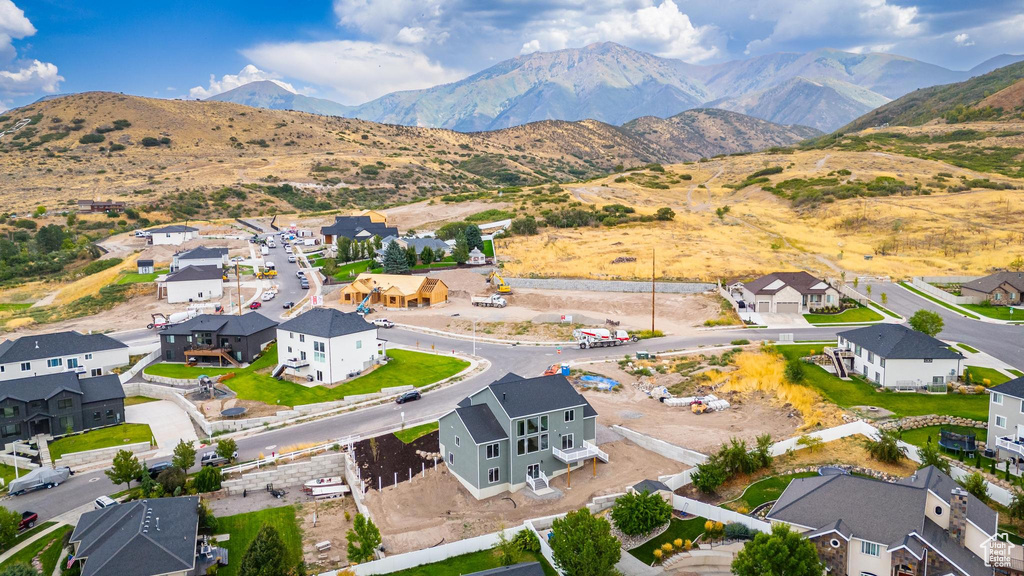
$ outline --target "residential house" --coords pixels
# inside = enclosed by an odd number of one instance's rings
[[[841,370],[858,373],[868,380],[884,388],[907,390],[934,387],[944,391],[947,384],[956,381],[962,373],[962,361],[964,357],[944,342],[903,325],[885,323],[845,331],[838,333],[838,347],[833,353],[841,358]]]
[[[758,313],[799,314],[811,312],[821,308],[840,305],[840,293],[826,282],[817,278],[806,272],[799,272],[779,272],[766,275],[746,283],[737,283],[730,286],[730,291],[745,303],[746,307]]]
[[[82,334],[73,330],[24,337],[0,342],[0,381],[64,372],[68,371],[90,376],[99,376],[111,373],[112,369],[129,365],[129,346],[104,334]]]
[[[411,245],[415,248],[417,256],[421,255],[424,248],[429,247],[434,255],[435,259],[439,259],[447,255],[451,252],[451,247],[445,242],[435,238],[403,237],[390,236],[382,240],[382,247],[376,251],[377,259],[382,262],[388,246],[392,242],[397,242],[403,250],[407,250]]]
[[[94,200],[77,200],[77,207],[79,213],[103,213],[110,212],[123,213],[127,205],[124,202],[108,200],[104,201]]]
[[[73,549],[72,558],[81,565],[81,576],[184,576],[196,573],[200,498],[195,496],[168,498],[152,498],[127,502],[84,513],[79,520],[70,538]]]
[[[65,434],[67,430],[78,432],[124,422],[124,401],[125,395],[118,376],[113,374],[95,377],[81,378],[74,372],[56,373],[2,381],[0,385],[0,442],[5,444],[17,440],[25,440],[40,434],[58,436]]]
[[[356,305],[370,295],[369,305],[377,304],[390,308],[412,308],[425,307],[448,302],[448,286],[439,279],[423,276],[362,273],[355,280],[340,291],[342,304]]]
[[[448,469],[475,498],[482,499],[528,487],[537,492],[547,491],[550,478],[566,473],[596,458],[608,462],[608,456],[595,445],[597,413],[562,375],[524,378],[515,374],[509,374],[459,402],[458,407],[439,419],[439,448]]]
[[[228,263],[228,248],[209,248],[204,246],[200,246],[192,249],[176,253],[173,256],[170,271],[175,272],[187,266],[214,266],[222,270]]]
[[[997,449],[997,457],[1001,460],[1009,459],[1014,462],[1024,462],[1024,377],[1020,377],[993,387],[989,390],[988,447]]]
[[[373,210],[368,209],[364,209],[354,214],[354,216],[364,216],[370,218],[371,222],[378,223],[387,224],[387,214]]]
[[[397,227],[389,227],[383,222],[376,222],[369,216],[337,216],[333,224],[321,228],[321,233],[324,245],[333,245],[339,237],[346,237],[352,240],[365,241],[377,236],[383,239],[388,236],[398,236],[399,233]]]
[[[171,225],[171,226],[149,229],[150,234],[147,238],[149,244],[156,245],[171,245],[180,246],[185,242],[199,237],[197,228],[181,225]]]
[[[155,267],[154,260],[150,259],[138,259],[137,262],[137,270],[138,274],[151,274],[155,272]]]
[[[846,474],[793,479],[767,515],[768,522],[787,524],[813,542],[828,574],[839,576],[927,576],[931,575],[990,576],[995,572],[986,564],[987,548],[998,530],[998,514],[980,500],[969,494],[947,475],[932,465],[894,483]]]
[[[188,362],[193,359],[200,364],[224,365],[225,363],[236,366],[253,362],[275,338],[278,324],[255,311],[242,315],[221,315],[203,314],[181,323],[169,326],[160,332],[161,359],[168,362]]]
[[[277,326],[278,356],[278,366],[285,366],[285,373],[315,382],[330,383],[340,382],[373,366],[386,354],[385,341],[378,338],[376,326],[354,313],[344,313],[335,309],[316,307]]]
[[[961,284],[961,296],[975,297],[994,305],[1003,305],[1018,306],[1024,302],[1024,272],[1003,271]]]
[[[186,266],[178,271],[157,279],[159,291],[165,293],[168,303],[181,303],[205,301],[213,299],[220,299],[223,295],[223,270],[216,266]]]

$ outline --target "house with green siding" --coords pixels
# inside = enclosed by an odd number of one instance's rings
[[[515,492],[525,487],[540,493],[548,492],[550,479],[596,459],[607,463],[608,455],[596,446],[596,412],[581,394],[561,375],[526,378],[510,373],[461,401],[455,409],[439,419],[439,437],[440,451],[449,470],[476,499],[483,499],[507,492]]]

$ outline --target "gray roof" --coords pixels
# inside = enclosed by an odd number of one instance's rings
[[[0,342],[0,363],[20,362],[46,358],[75,355],[129,347],[105,334],[84,334],[74,331],[65,331],[52,333],[21,337],[16,340]]]
[[[193,227],[181,225],[172,225],[168,226],[147,230],[151,233],[171,233],[194,232],[198,232],[198,229]]]
[[[279,324],[257,312],[249,312],[241,316],[233,315],[219,315],[203,314],[184,322],[167,327],[161,334],[178,335],[190,335],[195,332],[215,332],[225,336],[249,336],[270,328],[275,327]]]
[[[995,386],[990,389],[991,392],[996,392],[1010,396],[1024,399],[1024,377],[1019,377],[1002,384]]]
[[[137,265],[140,266],[153,266],[154,262],[154,260],[150,259],[141,259],[137,260]]]
[[[378,236],[382,238],[389,236],[398,236],[398,231],[397,227],[389,227],[384,223],[380,223],[372,222],[369,216],[337,216],[333,224],[321,228],[322,235],[329,235],[338,237],[342,236],[352,239],[356,239],[357,235],[365,231],[371,236]]]
[[[439,250],[447,253],[452,249],[445,242],[435,238],[414,238],[400,238],[407,245],[411,245],[415,247],[417,254],[421,253],[424,247],[429,247],[436,254]]]
[[[84,560],[81,576],[147,576],[192,570],[195,566],[199,497],[186,497],[153,499],[129,502],[88,512],[82,515],[69,541],[79,543],[76,557]]]
[[[926,519],[923,529],[919,534],[934,549],[970,576],[991,576],[995,573],[991,566],[986,566],[984,560],[967,549],[958,545],[948,532],[929,519]],[[924,547],[919,544],[916,547],[908,544],[908,549],[915,552],[919,557],[923,557],[922,551]]]
[[[755,294],[774,294],[786,286],[790,286],[802,294],[822,294],[832,287],[816,288],[811,287],[825,281],[819,279],[804,271],[798,272],[779,272],[766,275],[745,284],[745,288]],[[765,288],[779,279],[783,284],[775,288]]]
[[[480,444],[501,440],[509,438],[506,431],[497,420],[486,403],[462,407],[458,407],[455,411],[462,420],[475,443]]]
[[[1005,283],[1009,284],[1019,292],[1024,292],[1024,272],[1002,271],[962,284],[961,287],[971,289],[985,293],[990,293],[1001,285]]]
[[[672,492],[672,489],[663,482],[656,480],[645,479],[632,486],[635,491],[641,493],[645,491],[652,494],[661,491],[667,491]]]
[[[585,398],[577,392],[563,375],[552,375],[518,380],[496,381],[488,387],[510,418],[514,418],[573,407],[590,405]]]
[[[195,266],[190,266],[182,267],[179,271],[167,276],[166,282],[195,281],[198,280],[222,280],[223,276],[223,271],[215,265]]]
[[[118,375],[114,374],[110,374],[101,376],[81,379],[79,382],[83,395],[81,402],[85,404],[125,398],[125,394]]]
[[[500,567],[469,574],[466,576],[544,576],[544,571],[542,565],[538,562],[531,562],[527,563],[521,563],[508,566]]]
[[[324,338],[331,338],[371,330],[375,330],[375,326],[368,322],[361,316],[355,313],[345,313],[335,309],[327,308],[314,308],[292,319],[280,324],[279,329]]]
[[[806,533],[806,538],[813,538],[832,533],[836,533],[848,540],[852,535],[852,531],[848,525],[841,519],[831,525],[827,525],[812,532]]]
[[[195,248],[177,253],[175,257],[180,260],[201,259],[222,258],[228,254],[228,248],[209,248],[204,246],[200,246]]]
[[[872,352],[886,359],[963,359],[961,354],[950,349],[948,345],[937,339],[903,325],[884,323],[837,333],[839,336]]]
[[[13,399],[28,402],[35,400],[46,400],[65,390],[77,394],[83,394],[78,375],[74,372],[69,371],[50,374],[0,381],[0,400]]]
[[[933,466],[930,466],[917,471],[914,475],[900,480],[899,483],[930,490],[948,503],[950,494],[953,489],[960,488],[959,484],[950,477]],[[998,517],[996,512],[972,495],[968,495],[968,519],[981,528],[995,533]]]

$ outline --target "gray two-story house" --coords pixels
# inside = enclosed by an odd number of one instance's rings
[[[536,492],[547,491],[550,479],[595,459],[608,462],[608,456],[596,446],[596,412],[581,394],[561,375],[526,378],[513,374],[509,374],[462,400],[455,409],[439,419],[440,451],[449,470],[475,498],[481,499],[528,487]]]
[[[1014,462],[1024,462],[1024,376],[993,387],[989,391],[990,396],[988,426],[987,447],[997,449],[997,459],[1002,460],[1010,460]]]
[[[77,373],[69,371],[4,381],[0,382],[0,442],[5,444],[17,440],[24,440],[40,434],[56,436],[64,435],[68,430],[75,432],[124,423],[124,401],[125,395],[118,376],[114,374],[80,379]]]
[[[167,327],[160,334],[161,356],[165,362],[189,362],[192,358],[199,364],[223,366],[227,364],[235,366],[250,363],[276,338],[277,323],[256,312],[250,312],[241,316],[204,314],[184,322]]]

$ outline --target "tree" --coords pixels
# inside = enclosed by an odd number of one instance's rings
[[[285,562],[287,550],[278,530],[272,524],[264,523],[246,549],[241,560],[238,572],[239,576],[281,576],[289,572]]]
[[[651,493],[646,490],[642,493],[630,492],[617,498],[610,514],[615,526],[623,533],[632,536],[646,534],[670,520],[673,507],[657,493]]]
[[[39,574],[35,569],[28,565],[23,563],[16,563],[8,566],[1,571],[0,572],[0,576],[38,576]]]
[[[391,241],[388,245],[385,251],[383,262],[383,272],[389,274],[399,274],[407,272],[409,268],[406,254],[397,241]]]
[[[896,432],[892,430],[880,430],[877,439],[865,439],[865,447],[871,457],[882,462],[891,463],[897,463],[908,455],[905,447],[899,445],[899,438]]]
[[[771,466],[773,461],[771,450],[773,444],[770,434],[765,433],[756,437],[756,447],[752,452],[752,456],[759,468],[767,468]]]
[[[498,543],[496,547],[499,553],[499,564],[502,566],[509,566],[518,563],[521,551],[515,539],[509,539],[505,534],[504,528],[499,532]]]
[[[667,207],[663,207],[658,209],[655,216],[657,220],[662,221],[667,221],[674,220],[675,214],[671,208]]]
[[[514,219],[510,224],[508,231],[514,235],[536,235],[538,231],[538,228],[536,220],[533,216],[525,216]]]
[[[728,475],[721,463],[715,456],[706,462],[698,465],[696,470],[691,477],[693,484],[702,492],[707,494],[714,493],[727,479]]]
[[[173,451],[172,464],[186,473],[195,464],[196,454],[196,450],[193,445],[192,441],[181,440]]]
[[[868,284],[865,288],[867,294],[869,297],[872,293],[872,285]]]
[[[946,474],[950,474],[950,464],[941,454],[936,445],[929,438],[925,445],[918,450],[918,454],[921,464],[921,468],[929,466],[933,466],[941,470]]]
[[[480,228],[476,224],[471,224],[466,227],[464,233],[469,251],[475,248],[483,251],[484,245],[481,234]]]
[[[352,254],[352,240],[346,237],[342,236],[336,240],[337,254],[338,260],[344,263],[350,262],[353,259]]]
[[[418,261],[418,255],[415,246],[410,244],[405,250],[405,254],[409,269],[415,267]]]
[[[555,565],[567,576],[601,576],[613,574],[613,569],[621,555],[621,544],[611,533],[611,525],[606,519],[593,517],[587,509],[583,508],[553,521],[552,528],[553,536],[549,539]]]
[[[212,492],[220,489],[222,482],[222,474],[220,469],[212,466],[205,466],[195,475],[194,485],[196,490],[201,493]]]
[[[926,334],[933,337],[940,333],[944,326],[944,322],[942,318],[938,313],[923,309],[914,313],[909,320],[910,327],[915,330]]]
[[[186,473],[178,467],[172,467],[160,472],[156,479],[157,483],[161,486],[164,494],[173,495],[185,486],[187,478]]]
[[[979,472],[974,472],[962,480],[961,483],[965,490],[972,495],[983,501],[988,501],[989,497],[987,484],[983,475]]]
[[[469,250],[467,241],[464,234],[460,233],[456,238],[456,244],[452,256],[456,263],[461,265],[468,261],[469,257]]]
[[[234,460],[237,449],[237,444],[235,440],[231,438],[224,438],[219,440],[217,445],[216,452],[218,456],[228,459],[229,461]]]
[[[346,533],[348,544],[347,554],[349,562],[360,563],[372,560],[375,551],[381,543],[381,536],[379,530],[372,521],[361,514],[356,514],[353,524],[353,528]]]
[[[212,534],[216,533],[218,526],[218,520],[210,508],[208,503],[201,500],[198,511],[199,520],[198,527],[199,532],[206,534]]]
[[[785,379],[791,383],[798,384],[804,381],[805,377],[805,373],[802,359],[794,358],[787,361],[784,372]]]
[[[36,244],[39,250],[44,253],[53,252],[60,250],[66,237],[64,230],[58,225],[52,224],[41,227],[36,234],[35,239]]]
[[[1020,271],[1024,270],[1024,256],[1018,255],[1014,260],[1009,263],[1009,268],[1014,271]]]
[[[42,216],[46,214],[47,210],[46,206],[41,205],[36,208],[35,213],[34,213],[37,218]]]
[[[12,544],[16,537],[21,519],[20,513],[0,507],[0,549],[6,549]]]
[[[789,526],[784,524],[776,524],[770,534],[759,533],[738,552],[732,564],[732,572],[737,576],[821,576],[824,572],[824,566],[818,557],[816,549],[813,543],[799,534],[790,530]]]
[[[1008,513],[1010,517],[1016,520],[1024,520],[1024,492],[1018,487],[1014,487],[1012,492],[1011,499],[1008,509]]]
[[[727,205],[715,209],[716,215],[721,221],[724,221],[724,217],[730,212],[731,208]]]
[[[883,305],[886,305],[888,300],[887,293],[883,292],[880,294],[880,298]]]
[[[435,261],[434,251],[429,246],[425,246],[420,253],[420,261],[424,264],[429,264]]]
[[[105,471],[105,473],[113,484],[125,484],[130,490],[130,482],[141,478],[146,472],[143,466],[136,456],[130,450],[119,450],[113,459],[113,464],[111,468]]]

